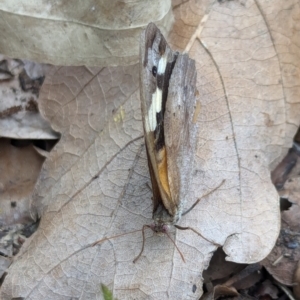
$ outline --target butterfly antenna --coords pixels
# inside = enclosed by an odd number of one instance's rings
[[[201,199],[206,197],[218,189],[224,184],[225,180],[224,178],[223,181],[216,187],[201,197],[187,210],[183,213],[182,212],[182,216],[186,215],[188,213],[199,203]]]

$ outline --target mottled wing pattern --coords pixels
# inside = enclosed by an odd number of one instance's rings
[[[141,100],[143,120],[148,161],[152,184],[153,192],[153,215],[166,221],[166,214],[168,214],[168,223],[176,223],[181,214],[179,210],[180,206],[179,190],[181,185],[180,166],[183,163],[182,158],[176,158],[176,153],[181,155],[185,148],[180,145],[187,141],[189,133],[189,122],[185,124],[186,120],[189,120],[194,109],[191,99],[191,95],[195,93],[191,85],[195,85],[195,66],[192,60],[187,56],[171,50],[167,44],[163,36],[155,24],[150,23],[142,34],[140,46],[140,80]],[[166,145],[165,137],[168,136],[168,144]],[[178,123],[176,126],[176,119],[178,115]],[[172,104],[174,98],[176,101]],[[189,110],[192,105],[192,111]]]
[[[193,160],[195,152],[197,137],[197,123],[193,121],[196,105],[196,80],[197,74],[195,66],[195,61],[189,58],[187,54],[180,54],[177,59],[169,84],[169,89],[164,118],[165,123],[164,130],[166,151],[167,155],[168,175],[171,197],[177,200],[176,204],[181,216],[181,211],[185,202],[189,190],[191,174],[193,169]]]

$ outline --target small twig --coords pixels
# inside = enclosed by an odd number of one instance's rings
[[[285,257],[282,255],[278,257],[272,264],[272,266],[275,266]]]
[[[290,300],[295,300],[295,299],[292,294],[292,293],[288,288],[277,281],[274,281],[274,282],[287,296]]]

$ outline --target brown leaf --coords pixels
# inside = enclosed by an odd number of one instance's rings
[[[171,1],[152,0],[134,1],[116,1],[104,0],[100,1],[86,0],[77,5],[67,0],[55,2],[42,1],[38,4],[11,0],[0,2],[0,53],[5,54],[11,57],[20,58],[58,65],[82,65],[101,66],[132,64],[138,61],[138,41],[141,29],[151,22],[156,22],[166,33],[170,28],[172,21]]]
[[[239,291],[240,290],[244,290],[253,288],[262,278],[262,276],[261,272],[257,272],[259,271],[251,273],[247,276],[248,277],[242,278],[239,282],[235,282],[233,285],[234,288]]]
[[[266,268],[271,275],[278,281],[285,285],[293,286],[293,275],[296,269],[297,262],[300,258],[299,249],[299,244],[300,240],[297,232],[292,231],[285,229],[283,229],[279,237],[275,247],[265,260],[262,261],[262,263]]]
[[[300,191],[299,187],[300,182],[300,178],[298,177],[287,180],[282,191],[280,191],[280,195],[284,198],[289,200],[293,204],[289,209],[282,212],[282,221],[281,232],[274,248],[267,258],[262,263],[273,276],[276,280],[285,285],[293,286],[293,277],[296,270],[297,264],[300,259],[300,195]]]
[[[260,271],[261,267],[259,264],[248,265],[238,264],[231,262],[225,261],[225,253],[219,248],[214,254],[210,262],[208,269],[203,272],[204,281],[206,290],[210,292],[217,286],[225,286],[234,288],[237,291],[253,288],[256,283],[261,280],[262,276]]]
[[[259,290],[257,291],[255,296],[260,299],[264,296],[270,296],[271,299],[277,299],[278,297],[279,292],[277,287],[269,280],[265,280],[260,286]]]
[[[204,269],[203,275],[204,281],[207,282],[222,279],[223,284],[226,280],[226,279],[237,273],[244,268],[245,268],[246,265],[233,263],[225,260],[226,256],[226,255],[222,250],[221,248],[218,248],[214,253],[211,260],[210,261],[209,267],[205,270]]]
[[[31,198],[33,189],[40,172],[44,159],[36,151],[32,145],[24,147],[16,147],[12,145],[10,140],[1,138],[0,141],[0,175],[1,207],[0,223],[1,227],[18,223],[25,224],[35,220],[35,214],[31,209]]]
[[[235,288],[226,286],[218,285],[219,286],[215,286],[211,292],[206,294],[201,297],[201,300],[213,300],[221,298],[226,298],[227,300],[227,296],[229,298],[236,296],[236,298],[239,294],[236,290]]]
[[[258,264],[251,264],[253,265],[249,265],[238,273],[233,276],[228,280],[226,282],[224,285],[229,286],[231,286],[237,289],[246,289],[250,287],[249,283],[253,283],[253,286],[260,278],[260,274],[261,266]],[[259,275],[257,276],[251,276],[253,275]]]
[[[277,189],[281,189],[289,176],[291,171],[295,166],[297,162],[299,156],[298,152],[297,147],[293,147],[291,148],[290,148],[287,154],[284,158],[272,172],[271,175],[273,184],[275,185]]]
[[[300,261],[298,261],[297,267],[294,274],[293,279],[294,284],[295,286],[293,288],[293,292],[296,299],[300,299]]]

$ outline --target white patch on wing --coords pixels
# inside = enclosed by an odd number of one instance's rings
[[[166,51],[163,56],[160,59],[158,65],[157,74],[160,75],[164,74],[165,72],[166,67],[167,63],[167,58]]]
[[[161,91],[158,87],[155,92],[155,93],[152,94],[152,98],[151,105],[149,109],[148,115],[149,119],[149,131],[154,131],[157,125],[156,114],[161,111],[162,107],[162,89]]]
[[[157,87],[155,92],[152,94],[152,98],[150,107],[148,112],[148,116],[146,122],[146,132],[154,131],[157,125],[156,114],[160,112],[162,108],[162,90]],[[167,62],[167,57],[166,52],[160,59],[158,63],[157,75],[161,75],[165,73]]]

